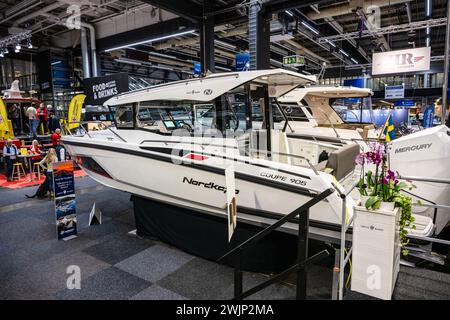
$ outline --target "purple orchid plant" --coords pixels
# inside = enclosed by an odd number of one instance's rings
[[[394,202],[395,206],[401,208],[400,227],[399,231],[400,237],[400,241],[403,247],[407,245],[409,241],[407,238],[407,228],[415,229],[414,218],[412,215],[412,201],[411,197],[406,196],[400,191],[407,189],[411,190],[416,187],[409,181],[399,181],[399,173],[388,169],[386,163],[387,158],[385,146],[377,142],[369,143],[369,151],[360,153],[354,161],[363,168],[361,178],[359,182],[358,187],[361,196],[369,196],[364,205],[369,210],[375,210],[379,209],[382,202]],[[364,166],[369,164],[375,165],[375,174],[370,170],[364,175]],[[408,252],[404,249],[402,254],[406,255]]]

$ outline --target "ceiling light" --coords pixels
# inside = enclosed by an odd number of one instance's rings
[[[129,47],[131,47],[142,44],[154,42],[168,39],[184,35],[191,34],[195,32],[195,30],[186,30],[188,31],[183,31],[181,32],[155,38],[142,41],[128,44],[112,48],[106,49],[105,52],[109,52],[112,51]]]
[[[15,53],[19,53],[20,51],[20,46],[18,47],[16,46],[14,51]]]
[[[431,0],[427,0],[426,3],[426,16],[429,17],[431,13]]]
[[[27,47],[30,49],[34,48],[33,47],[31,40],[32,39],[28,39]]]
[[[290,16],[293,17],[293,14],[288,10],[286,10],[285,13],[286,13]]]
[[[340,51],[344,56],[349,57],[348,53],[341,49]]]
[[[301,22],[303,26],[304,26],[314,33],[318,35],[320,33],[310,25],[307,23],[303,21]]]
[[[20,50],[21,48],[21,46],[18,42],[15,47],[16,50]]]
[[[326,42],[328,42],[331,46],[336,47],[336,45],[332,42],[327,39],[326,38]]]
[[[4,56],[4,52],[2,51],[0,51],[0,57],[3,58]]]
[[[351,61],[355,63],[355,64],[359,64],[359,62],[353,58],[351,58]]]

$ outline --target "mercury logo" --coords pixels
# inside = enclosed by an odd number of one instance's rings
[[[431,148],[432,144],[433,143],[426,143],[428,144],[424,144],[409,146],[395,149],[395,153],[409,152],[413,151],[424,150]]]

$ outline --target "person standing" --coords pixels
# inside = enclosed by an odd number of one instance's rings
[[[20,115],[20,109],[17,104],[14,103],[10,109],[9,110],[9,115],[8,115],[12,123],[13,127],[14,135],[16,135],[19,133],[20,129],[19,121]]]
[[[61,127],[60,123],[60,119],[55,115],[53,111],[52,111],[50,112],[49,113],[49,117],[48,128],[51,134],[55,133],[56,129],[60,129]]]
[[[5,160],[6,168],[6,172],[7,180],[8,182],[12,181],[13,165],[17,158],[18,150],[17,152],[17,147],[13,144],[11,139],[8,139],[3,149],[3,156]]]
[[[60,130],[58,127],[53,134],[51,136],[52,143],[53,147],[57,147],[55,146],[59,145],[59,142],[61,137]]]
[[[37,126],[37,129],[40,129],[41,122],[43,125],[43,133],[46,134],[47,132],[48,113],[48,108],[43,104],[45,103],[41,103],[37,111],[39,122]]]
[[[50,148],[46,156],[41,160],[39,164],[46,172],[46,176],[48,180],[48,183],[51,194],[53,194],[53,164],[58,161],[55,150],[56,149]]]
[[[35,107],[34,108],[34,103],[27,109],[26,113],[26,117],[27,116],[29,120],[30,136],[37,137],[36,129],[37,115],[37,111]]]

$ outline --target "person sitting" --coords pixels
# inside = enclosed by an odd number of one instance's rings
[[[32,143],[32,147],[31,145],[30,151],[33,156],[31,159],[32,161],[32,163],[34,163],[41,159],[42,155],[42,153],[38,140],[33,140]]]
[[[11,139],[8,139],[3,149],[3,156],[5,161],[6,167],[6,172],[7,180],[8,182],[12,181],[13,167],[13,165],[17,160],[18,151],[16,146],[13,144]]]
[[[61,130],[59,128],[55,130],[55,131],[51,136],[52,144],[55,148],[58,145],[61,137],[61,133],[60,135]]]

